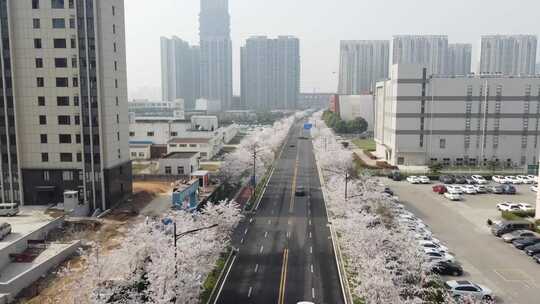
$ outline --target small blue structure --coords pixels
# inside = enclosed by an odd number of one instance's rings
[[[304,129],[307,130],[311,130],[313,128],[313,124],[309,123],[304,123]]]
[[[198,204],[198,197],[199,179],[194,179],[189,181],[181,181],[176,183],[172,195],[172,202],[173,208],[177,209],[188,210],[193,210],[197,208]]]

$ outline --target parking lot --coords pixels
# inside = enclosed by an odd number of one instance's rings
[[[449,247],[451,251],[463,266],[465,273],[463,277],[488,287],[494,291],[498,303],[525,304],[540,303],[540,266],[523,252],[495,237],[491,233],[486,223],[488,218],[495,220],[500,218],[500,212],[495,208],[497,204],[506,201],[535,204],[537,194],[529,190],[530,185],[517,185],[517,194],[513,195],[480,194],[474,195],[465,195],[464,201],[454,202],[450,201],[443,196],[433,192],[431,187],[437,183],[429,185],[412,185],[405,181],[397,182],[385,178],[384,183],[390,187],[408,209],[429,225],[434,235]]]

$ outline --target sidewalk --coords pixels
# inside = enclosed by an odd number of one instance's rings
[[[370,158],[366,155],[364,154],[364,150],[362,149],[353,149],[353,153],[354,153],[365,163],[369,166],[373,167],[377,167],[377,161],[379,160],[374,160]]]

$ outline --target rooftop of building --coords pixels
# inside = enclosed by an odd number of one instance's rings
[[[199,153],[197,152],[174,152],[162,157],[165,159],[190,159],[199,155]]]
[[[18,215],[10,217],[1,217],[0,222],[11,224],[12,232],[0,241],[0,250],[1,250],[9,246],[21,238],[33,232],[42,228],[56,219],[46,214],[45,213],[46,207],[34,206],[19,206],[20,212]]]
[[[169,143],[185,143],[190,144],[190,143],[194,144],[199,143],[208,143],[210,140],[210,138],[174,138],[170,140]]]

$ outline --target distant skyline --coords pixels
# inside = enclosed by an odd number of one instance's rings
[[[337,90],[339,63],[339,40],[392,39],[392,35],[409,34],[436,34],[449,35],[449,43],[471,43],[473,47],[473,71],[479,62],[480,36],[494,34],[527,34],[540,35],[540,21],[535,14],[540,8],[540,2],[532,0],[520,0],[518,4],[501,0],[485,0],[467,1],[463,0],[445,1],[419,0],[413,1],[388,0],[370,1],[344,0],[335,1],[281,0],[232,0],[230,4],[231,24],[231,33],[233,44],[233,91],[236,96],[240,91],[240,47],[251,35],[295,35],[301,40],[301,92],[332,92]],[[129,98],[161,98],[160,37],[175,35],[193,44],[199,44],[199,14],[200,0],[162,0],[151,2],[140,0],[125,1],[128,65]],[[478,17],[481,10],[490,18]]]

